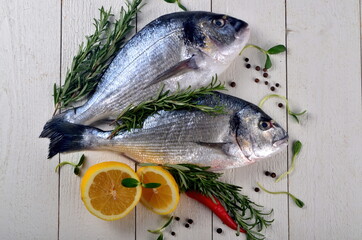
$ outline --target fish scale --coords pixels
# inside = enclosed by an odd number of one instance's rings
[[[222,73],[238,55],[239,51],[244,47],[249,37],[248,25],[243,21],[226,15],[207,12],[190,12],[173,13],[159,17],[147,25],[126,43],[113,60],[100,81],[94,93],[84,105],[61,113],[49,121],[63,120],[72,123],[90,125],[100,120],[113,119],[127,107],[131,104],[136,105],[155,96],[163,84],[165,89],[173,92],[179,88],[184,89],[190,86],[196,88],[209,85],[213,75]],[[222,26],[215,24],[215,19],[226,23]]]
[[[49,124],[45,130],[47,135],[51,140],[49,152],[49,158],[58,153],[82,150],[106,150],[120,153],[140,163],[149,162],[160,164],[171,164],[188,163],[209,166],[216,170],[245,166],[254,162],[268,157],[286,146],[288,136],[285,130],[281,127],[258,107],[241,99],[224,94],[215,92],[214,94],[204,96],[198,99],[197,103],[212,107],[219,106],[224,107],[224,114],[212,115],[197,110],[193,111],[180,110],[174,111],[160,111],[146,119],[142,128],[122,132],[110,139],[111,131],[103,131],[98,128],[74,124],[58,120]]]

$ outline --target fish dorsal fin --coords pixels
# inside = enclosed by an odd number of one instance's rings
[[[191,70],[195,70],[199,68],[196,63],[195,57],[193,54],[193,56],[185,60],[181,61],[170,68],[161,73],[154,79],[144,88],[146,88],[150,86],[163,81],[169,78],[186,72]]]

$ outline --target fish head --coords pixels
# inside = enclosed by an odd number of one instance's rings
[[[256,106],[251,104],[236,113],[231,121],[236,134],[236,140],[244,156],[251,162],[253,162],[270,156],[287,146],[288,140],[288,134],[283,128],[260,109]]]
[[[238,55],[249,39],[250,31],[247,23],[239,19],[227,15],[204,12],[199,12],[201,13],[195,14],[193,18],[185,22],[184,26],[185,32],[185,39],[190,43],[197,47],[209,60],[208,64],[213,63],[225,67],[229,66],[233,59]]]

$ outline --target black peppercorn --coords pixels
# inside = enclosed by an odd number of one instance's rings
[[[244,58],[245,63],[246,62],[249,62],[249,58]]]
[[[273,178],[277,177],[276,176],[276,174],[274,172],[269,175]]]
[[[247,67],[245,68],[249,68],[248,69],[252,66],[249,64],[244,65]]]
[[[269,84],[268,81],[264,81],[265,85],[268,85]]]
[[[187,222],[184,226],[187,228],[189,228],[189,224]]]
[[[173,236],[177,235],[176,234],[176,233],[172,231],[171,234]]]
[[[191,223],[192,225],[193,221],[192,219],[188,219],[187,221],[190,225]]]
[[[275,87],[273,85],[270,89],[271,91],[275,91]]]
[[[263,72],[267,72],[267,68],[263,68]]]
[[[261,190],[257,187],[255,187],[254,190],[255,192],[259,192]]]
[[[221,228],[217,228],[216,232],[219,234],[221,234],[223,230]]]
[[[176,221],[179,221],[180,219],[177,215],[175,218]]]
[[[280,84],[278,83],[275,84],[276,87],[280,87]]]
[[[268,77],[268,73],[263,73],[263,77],[266,78]]]
[[[280,102],[278,105],[279,108],[282,108],[283,106],[282,102],[281,104]]]
[[[230,85],[231,87],[235,87],[236,85],[236,83],[235,82],[231,82]]]
[[[265,171],[265,175],[268,176],[270,175],[270,172],[269,171]]]
[[[255,69],[256,71],[260,71],[261,67],[260,69],[260,66],[256,66]]]
[[[257,83],[260,81],[257,77],[254,81]]]

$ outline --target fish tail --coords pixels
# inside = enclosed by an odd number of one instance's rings
[[[49,159],[59,153],[75,151],[89,148],[87,141],[83,138],[89,131],[100,130],[96,128],[77,124],[70,123],[60,118],[55,117],[46,123],[42,132],[40,135],[40,138],[49,138],[50,140],[48,158]]]

